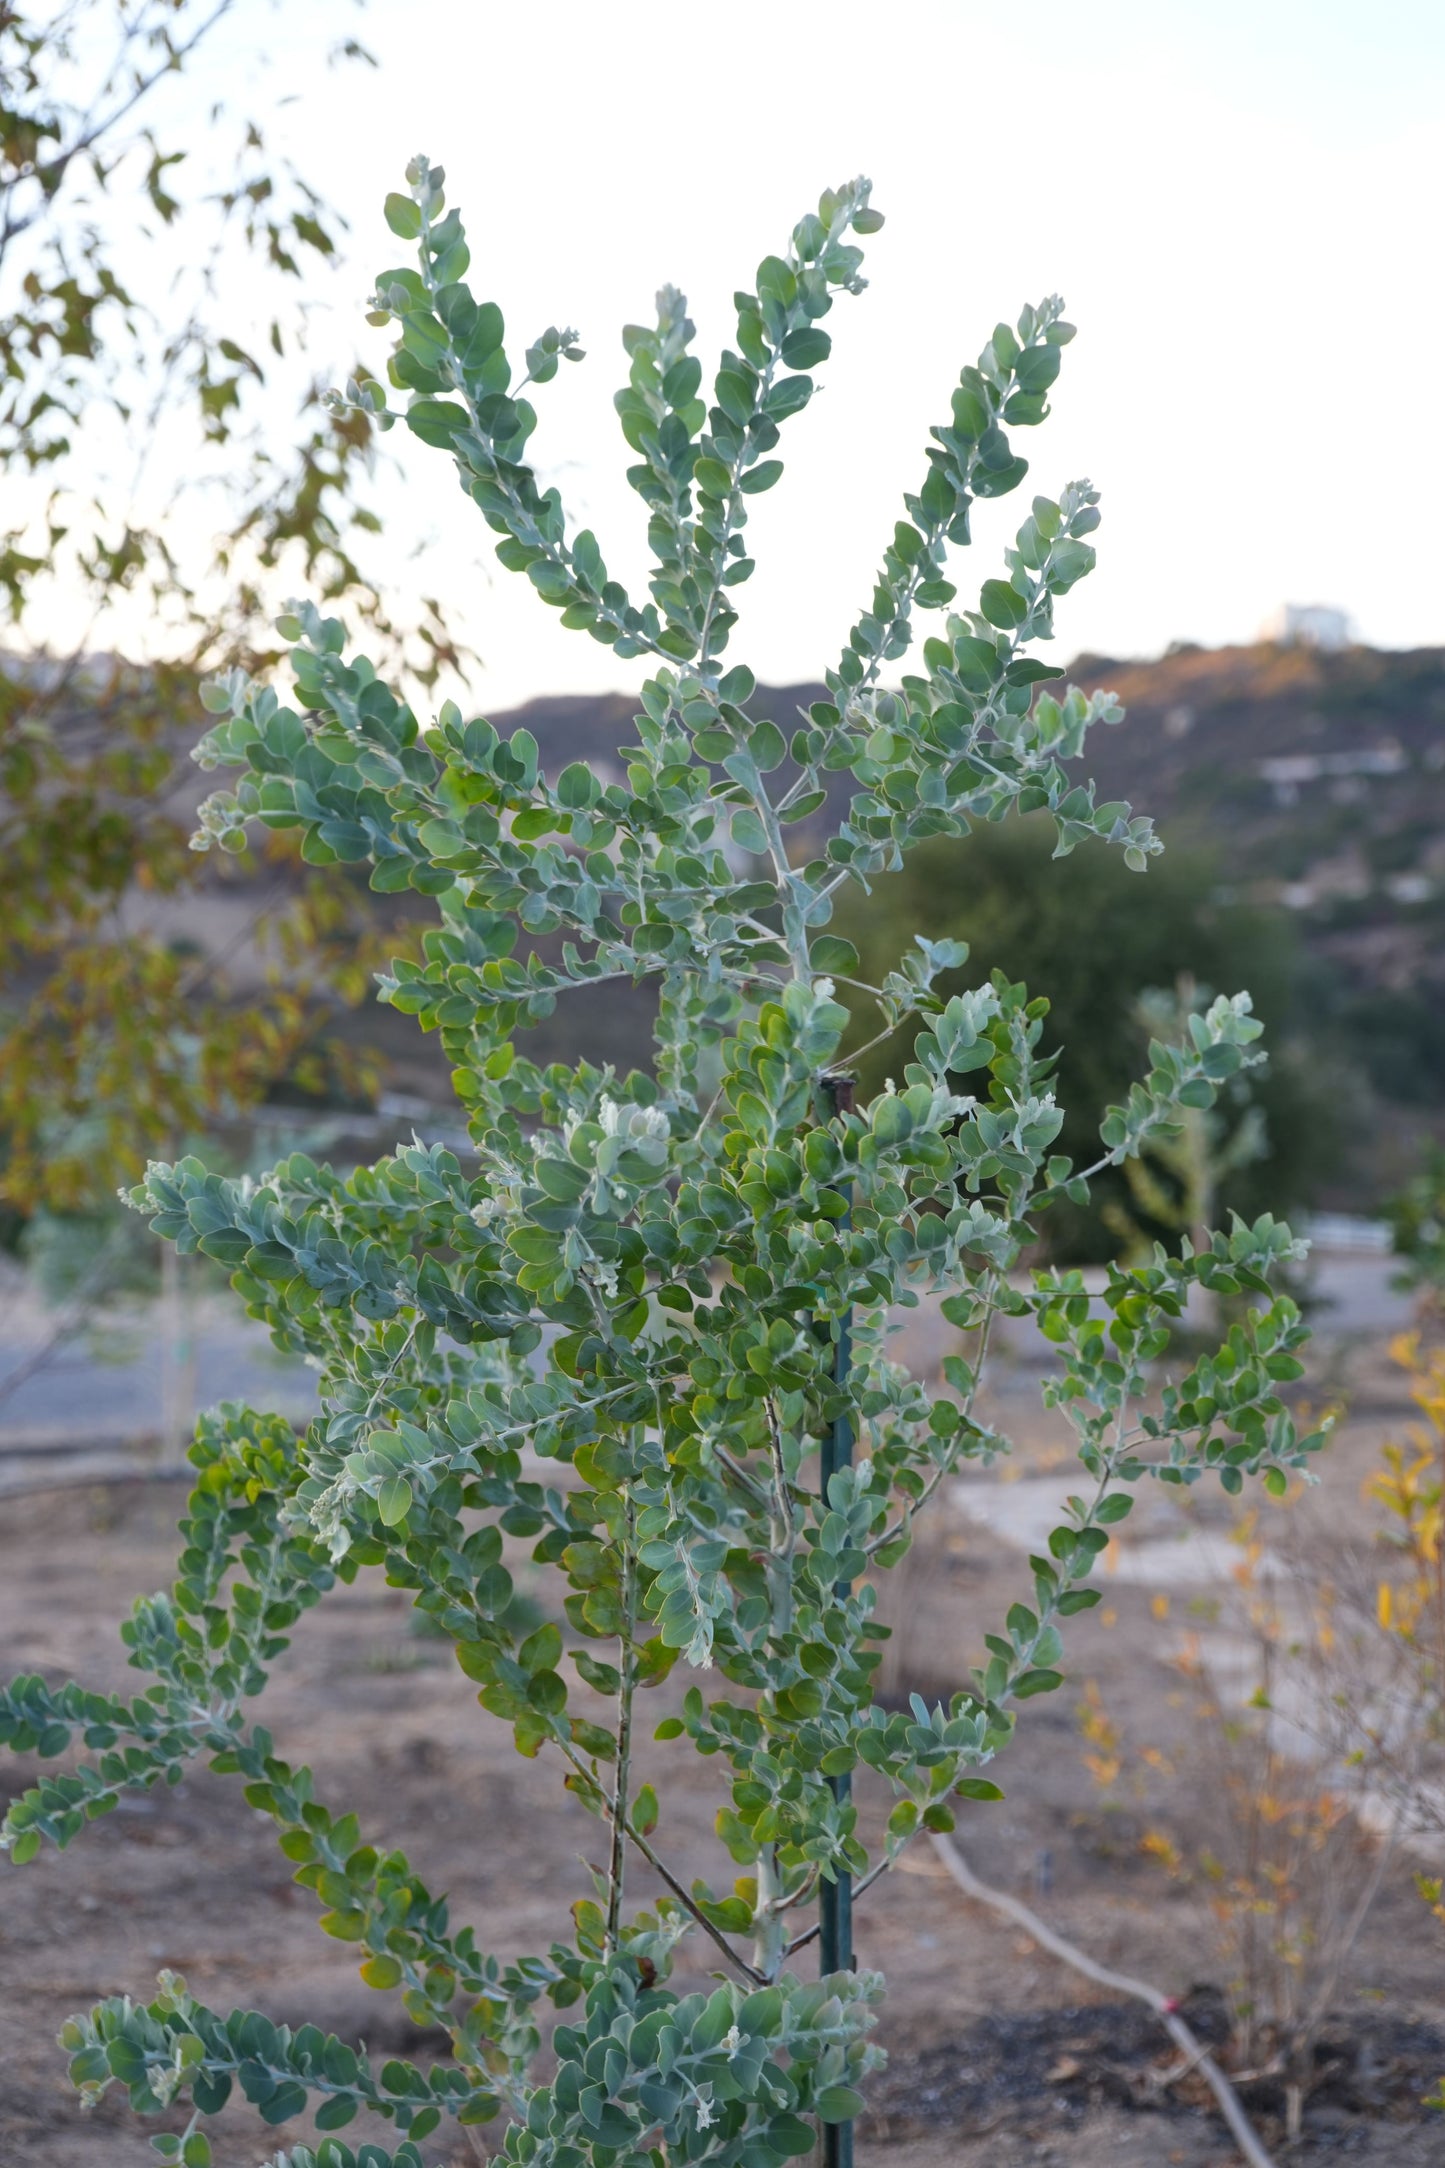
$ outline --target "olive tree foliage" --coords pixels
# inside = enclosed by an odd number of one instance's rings
[[[6,868],[4,956],[0,960],[0,1196],[21,1215],[42,1207],[93,1213],[157,1150],[243,1108],[309,1061],[320,1078],[321,992],[358,999],[366,931],[342,888],[298,879],[279,848],[249,890],[271,929],[277,983],[242,1003],[205,959],[182,956],[131,907],[136,896],[182,894],[197,879],[183,789],[199,678],[220,666],[260,667],[277,656],[268,583],[297,578],[395,643],[396,633],[361,562],[375,519],[363,500],[376,434],[364,414],[327,415],[305,357],[306,317],[336,250],[334,215],[212,66],[219,40],[253,23],[258,47],[278,18],[259,0],[63,0],[0,9],[0,468],[7,486],[0,538],[0,846]],[[425,673],[446,648],[435,614],[422,620],[431,644],[409,650]],[[249,282],[245,313],[231,299],[238,276]]]
[[[238,2087],[275,2124],[312,2107],[326,2131],[369,2109],[414,2147],[443,2119],[509,2119],[498,2158],[559,2168],[671,2162],[770,2168],[858,2109],[881,1979],[866,1970],[804,1976],[819,1885],[847,1872],[861,1895],[922,1829],[949,1829],[957,1800],[986,1801],[1020,1702],[1058,1687],[1064,1622],[1097,1600],[1089,1575],[1142,1480],[1282,1483],[1312,1450],[1280,1401],[1303,1330],[1269,1273],[1298,1246],[1269,1218],[1110,1274],[1093,1301],[1075,1273],[1018,1271],[1038,1216],[1178,1121],[1259,1057],[1247,995],[1217,999],[1108,1114],[1092,1168],[1052,1153],[1061,1113],[1036,1077],[1044,1004],[1001,976],[942,1000],[932,978],[964,961],[956,944],[922,941],[873,987],[828,924],[834,898],[929,837],[1031,806],[1052,811],[1060,844],[1121,848],[1139,868],[1158,847],[1148,824],[1070,773],[1112,700],[1037,689],[1059,675],[1028,652],[1093,558],[1096,493],[1082,482],[1034,503],[976,608],[956,609],[946,551],[968,541],[971,503],[1014,490],[1026,471],[1009,432],[1040,422],[1071,331],[1052,298],[998,329],[958,382],[865,606],[793,740],[748,715],[753,676],[729,657],[752,499],[779,479],[782,433],[810,402],[834,302],[860,293],[861,241],[880,226],[865,180],[826,194],[744,293],[708,404],[682,296],[664,289],[655,325],[626,331],[630,381],[616,400],[655,561],[648,600],[631,599],[527,462],[531,401],[573,341],[555,330],[512,362],[499,309],[468,289],[468,246],[438,170],[419,158],[386,213],[412,260],[380,276],[373,315],[399,333],[389,372],[414,434],[448,453],[512,568],[573,628],[651,664],[622,781],[608,783],[449,705],[423,722],[311,604],[286,619],[294,699],[239,673],[213,685],[205,761],[245,768],[237,789],[207,802],[202,840],[234,844],[251,819],[300,831],[311,863],[369,862],[374,886],[437,899],[423,960],[385,981],[385,997],[441,1034],[471,1126],[474,1158],[419,1142],[347,1178],[295,1156],[258,1182],[224,1180],[193,1159],[152,1167],[132,1199],[164,1237],[224,1262],[250,1312],[320,1368],[322,1412],[299,1441],[279,1419],[231,1405],[202,1422],[177,1586],[138,1607],[125,1635],[154,1683],[132,1701],[22,1678],[4,1699],[0,1733],[21,1749],[90,1748],[12,1805],[4,1836],[18,1862],[198,1755],[239,1776],[368,1982],[450,2036],[453,2057],[427,2073],[249,2013],[212,2013],[171,1977],[148,2007],[112,1999],[66,2027],[74,2077],[90,2098],[119,2082],[142,2114],[187,2101],[202,2119]],[[596,1887],[548,1950],[504,1964],[396,1850],[381,1851],[246,1714],[301,1611],[369,1565],[412,1594],[525,1756],[544,1756],[604,1829]],[[1080,1490],[948,1705],[879,1706],[874,1587],[952,1471],[1008,1452],[977,1399],[996,1318],[1032,1316],[1059,1354],[1046,1395],[1074,1427]],[[659,991],[652,1073],[529,1064],[513,1036],[579,986],[647,976]],[[690,1880],[673,1863],[665,1776],[640,1781],[645,1698],[661,1689],[656,1736],[718,1771],[718,1837],[736,1872]],[[837,1078],[844,990],[875,1005],[900,1044],[900,1082],[853,1109]],[[939,1392],[888,1359],[888,1319],[934,1294],[962,1336]],[[1150,1381],[1193,1287],[1254,1297],[1222,1345],[1158,1387]],[[521,1546],[557,1576],[559,1623],[512,1635],[510,1566]],[[835,777],[851,778],[846,811],[820,856],[796,863],[788,833]],[[681,1995],[669,1982],[683,1940],[720,1984]],[[819,1497],[815,1470],[824,1437],[858,1446]],[[208,2157],[198,2122],[160,2151]],[[936,626],[890,688],[924,611]],[[379,382],[349,394],[392,420]]]

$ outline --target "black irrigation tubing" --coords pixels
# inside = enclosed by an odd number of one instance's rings
[[[832,1879],[820,1883],[820,1976],[854,1968],[852,1921],[852,1874],[840,1867]],[[825,1506],[832,1474],[851,1465],[854,1442],[851,1416],[841,1411],[822,1439],[820,1455],[820,1490]],[[823,2168],[854,2168],[854,2125],[852,2119],[822,2127]],[[852,1308],[839,1317],[833,1364],[834,1384],[842,1390],[848,1383],[852,1358]],[[851,1112],[855,1077],[842,1073],[825,1075],[820,1081],[831,1115]],[[851,1775],[845,1772],[830,1779],[835,1798],[841,1805],[851,1797]],[[839,1583],[837,1593],[844,1601],[852,1594],[852,1583]],[[849,1223],[846,1212],[839,1226],[846,1229]],[[845,1203],[851,1190],[844,1188]]]

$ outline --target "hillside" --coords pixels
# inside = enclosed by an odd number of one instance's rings
[[[1404,957],[1424,946],[1407,929],[1429,926],[1431,901],[1445,900],[1445,648],[1392,653],[1360,648],[1337,652],[1269,645],[1211,650],[1181,645],[1158,660],[1137,662],[1083,654],[1069,668],[1070,679],[1090,689],[1108,685],[1128,710],[1122,727],[1093,734],[1088,763],[1106,796],[1126,796],[1177,840],[1212,845],[1231,874],[1332,932],[1340,956],[1389,983],[1406,983]],[[537,736],[547,765],[583,757],[605,771],[628,736],[635,703],[626,695],[542,697],[493,718],[503,732],[524,725]],[[809,684],[759,688],[751,707],[787,726],[824,689]],[[1407,928],[1403,941],[1343,938],[1347,929],[1388,924]]]
[[[1331,1205],[1367,1210],[1410,1175],[1424,1135],[1445,1133],[1445,648],[1400,652],[1265,645],[1214,650],[1182,645],[1154,661],[1078,656],[1068,674],[1085,688],[1111,687],[1128,710],[1122,726],[1093,733],[1087,762],[1105,799],[1121,798],[1153,816],[1168,848],[1208,852],[1223,894],[1287,913],[1301,938],[1309,977],[1310,1058],[1335,1079],[1360,1142],[1328,1193]],[[495,719],[503,730],[525,725],[536,735],[549,768],[582,757],[605,771],[628,736],[633,704],[627,696],[539,699]],[[537,1053],[560,1053],[579,1031],[618,1058],[645,1027],[646,997],[614,995],[593,1014],[577,1002],[534,1035]],[[760,688],[754,706],[787,728],[822,687]]]
[[[1445,1108],[1445,649],[1390,653],[1357,648],[1329,654],[1306,648],[1256,647],[1213,651],[1185,648],[1147,664],[1081,657],[1074,670],[1082,685],[1112,685],[1126,705],[1129,720],[1116,732],[1098,734],[1090,761],[1102,788],[1152,812],[1170,843],[1209,847],[1224,879],[1255,901],[1277,904],[1295,916],[1311,953],[1329,968],[1321,997],[1379,1093],[1396,1104]]]
[[[1381,1094],[1410,1105],[1445,1105],[1445,648],[1395,652],[1264,645],[1213,650],[1182,646],[1151,662],[1079,656],[1069,675],[1086,688],[1112,687],[1128,710],[1122,727],[1094,732],[1087,760],[1105,798],[1124,798],[1154,818],[1168,845],[1206,848],[1216,857],[1222,881],[1254,902],[1278,905],[1296,916],[1311,952],[1331,968],[1324,999],[1346,1035],[1364,1040],[1360,1054]],[[537,736],[547,766],[582,757],[604,770],[629,732],[633,703],[626,695],[538,699],[495,719],[503,730],[525,725]],[[755,705],[786,727],[822,687],[760,688]]]
[[[1445,967],[1437,940],[1445,901],[1445,648],[1390,654],[1359,648],[1331,654],[1305,648],[1259,647],[1217,650],[1182,648],[1148,664],[1080,656],[1071,672],[1082,685],[1115,688],[1129,713],[1121,730],[1096,734],[1090,762],[1103,790],[1130,795],[1179,841],[1208,844],[1219,853],[1222,868],[1258,896],[1299,912],[1315,938],[1344,964],[1377,984],[1404,988]]]

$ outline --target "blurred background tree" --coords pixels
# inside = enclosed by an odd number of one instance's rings
[[[369,1088],[366,1049],[344,1056],[327,1026],[398,942],[356,894],[317,884],[286,846],[218,869],[186,847],[202,785],[186,755],[201,725],[199,677],[234,664],[265,667],[278,592],[303,584],[406,658],[424,681],[457,657],[433,604],[403,637],[362,568],[373,435],[365,415],[327,413],[304,358],[308,308],[336,249],[336,222],[306,178],[272,152],[255,113],[219,98],[196,131],[197,102],[167,96],[179,73],[223,76],[228,19],[270,13],[256,0],[69,0],[68,6],[0,7],[0,442],[9,524],[0,535],[0,600],[9,628],[0,659],[0,846],[5,868],[5,945],[0,960],[0,1189],[11,1235],[38,1208],[93,1214],[154,1150],[239,1116],[280,1086],[334,1098]],[[245,883],[245,909],[207,913],[218,882]],[[341,67],[367,64],[363,48],[348,39],[330,57]]]
[[[971,946],[968,965],[941,984],[949,993],[983,981],[994,968],[1050,998],[1044,1045],[1058,1049],[1058,1096],[1068,1111],[1058,1147],[1081,1164],[1093,1157],[1102,1109],[1123,1098],[1164,1005],[1199,999],[1205,987],[1247,986],[1269,1030],[1270,1066],[1236,1102],[1222,1104],[1208,1146],[1214,1212],[1286,1211],[1307,1197],[1343,1147],[1338,1097],[1301,1043],[1311,1006],[1311,972],[1286,916],[1222,898],[1212,862],[1204,854],[1169,851],[1151,864],[1143,909],[1140,880],[1114,854],[1077,852],[1053,866],[1051,824],[1028,818],[980,828],[963,840],[941,839],[918,848],[903,872],[878,881],[872,897],[839,910],[835,928],[857,946],[862,978],[879,983],[917,929],[930,938],[962,938]],[[1198,1217],[1197,1147],[1157,1153],[1132,1184],[1121,1174],[1099,1180],[1087,1212],[1064,1206],[1051,1216],[1050,1247],[1058,1261],[1095,1261],[1158,1239],[1174,1239]],[[908,1057],[892,1040],[861,1056],[863,1089],[872,1090]]]
[[[1386,1201],[1386,1215],[1392,1230],[1393,1248],[1401,1263],[1398,1284],[1416,1294],[1424,1308],[1445,1314],[1445,1148],[1434,1146],[1427,1150],[1416,1173],[1404,1187]]]

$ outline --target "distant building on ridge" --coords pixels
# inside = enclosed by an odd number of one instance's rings
[[[1285,604],[1270,617],[1261,629],[1261,640],[1289,646],[1309,646],[1332,651],[1350,646],[1352,639],[1350,619],[1344,610],[1328,605]]]

